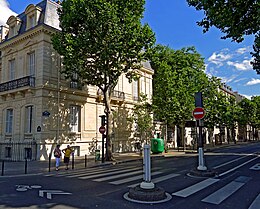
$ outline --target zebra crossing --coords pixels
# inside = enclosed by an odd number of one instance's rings
[[[118,166],[116,167],[105,167],[91,168],[79,170],[72,170],[64,172],[49,174],[44,176],[53,177],[76,178],[82,180],[90,180],[94,182],[105,182],[115,186],[124,185],[130,188],[139,185],[143,178],[143,170],[141,166]],[[251,177],[245,176],[239,176],[219,188],[198,201],[211,205],[219,205],[222,203],[241,189],[251,180]],[[207,188],[209,188],[221,182],[221,179],[217,178],[204,178],[188,186],[177,191],[170,192],[173,197],[177,197],[185,199],[204,191]],[[159,167],[154,167],[151,172],[152,178],[152,183],[158,183],[166,181],[170,179],[178,178],[183,175],[179,173],[169,173],[169,170],[164,170]],[[248,209],[260,209],[260,192],[252,202]]]

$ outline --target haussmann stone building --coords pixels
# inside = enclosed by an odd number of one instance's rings
[[[0,41],[0,135],[0,159],[21,160],[25,158],[33,160],[37,159],[46,160],[58,142],[62,148],[69,144],[74,147],[76,155],[83,155],[92,153],[96,149],[100,149],[101,135],[98,130],[100,126],[100,115],[104,115],[104,107],[101,94],[98,88],[94,86],[83,86],[77,82],[65,79],[59,71],[62,67],[60,57],[53,48],[51,40],[52,34],[59,30],[59,24],[57,12],[58,3],[50,0],[44,0],[35,5],[31,4],[26,7],[23,13],[16,16],[10,16],[5,25],[1,26]],[[127,124],[127,118],[134,104],[138,103],[138,97],[141,92],[147,95],[151,100],[152,92],[152,79],[153,71],[148,63],[143,63],[143,67],[140,72],[141,76],[138,81],[129,83],[127,78],[122,74],[113,93],[112,102],[113,108],[116,113],[113,119],[113,133],[112,144],[113,152],[122,152],[134,150],[135,140],[131,131],[131,125]]]

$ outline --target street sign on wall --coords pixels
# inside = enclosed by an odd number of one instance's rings
[[[205,115],[205,110],[201,107],[196,107],[193,111],[192,113],[194,118],[197,120],[203,119]]]

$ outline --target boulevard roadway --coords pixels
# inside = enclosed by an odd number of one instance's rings
[[[214,177],[206,178],[189,176],[189,171],[196,168],[198,159],[197,154],[187,154],[183,156],[152,158],[152,181],[155,185],[163,188],[166,192],[172,196],[172,199],[164,203],[152,204],[143,204],[131,202],[123,198],[124,194],[128,192],[130,187],[138,185],[142,180],[142,161],[137,161],[100,167],[66,171],[62,170],[55,172],[38,175],[27,175],[16,177],[0,177],[0,208],[31,208],[36,209],[40,208],[63,209],[146,209],[236,209],[260,209],[260,143],[252,143],[244,145],[236,145],[225,148],[217,149],[213,151],[205,153],[206,166],[218,174]]]

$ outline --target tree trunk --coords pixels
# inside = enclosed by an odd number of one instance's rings
[[[112,137],[112,118],[113,116],[111,110],[111,102],[110,104],[111,98],[110,93],[109,91],[105,89],[103,92],[104,96],[105,109],[104,113],[105,112],[107,122],[106,123],[106,144],[105,148],[106,148],[105,160],[108,161],[112,161],[114,160],[112,152],[111,135]]]

